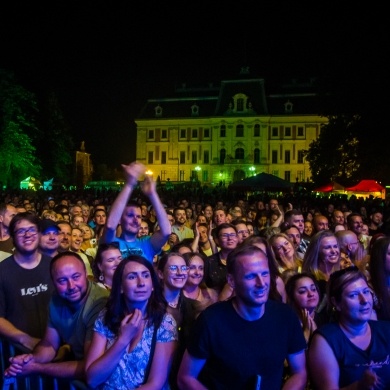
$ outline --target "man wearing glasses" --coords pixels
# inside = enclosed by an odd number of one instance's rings
[[[40,219],[28,211],[14,216],[9,226],[9,230],[15,246],[15,251],[12,255],[0,263],[0,334],[3,339],[7,340],[20,351],[31,351],[43,336],[46,327],[48,314],[48,306],[53,287],[49,269],[51,258],[38,251],[40,227]]]
[[[205,265],[205,280],[207,287],[215,289],[219,294],[221,300],[225,299],[229,297],[232,291],[227,284],[226,277],[226,260],[229,253],[234,249],[235,249],[238,243],[238,237],[236,228],[234,225],[227,223],[222,223],[215,228],[213,233],[215,242],[220,249],[218,252],[208,257],[209,261]]]

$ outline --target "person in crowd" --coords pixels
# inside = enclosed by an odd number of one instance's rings
[[[367,224],[363,223],[362,228],[362,234],[370,237],[368,238],[371,239],[371,236],[369,234],[369,228]]]
[[[52,209],[47,209],[43,211],[41,215],[41,219],[50,219],[54,221],[56,221],[58,220],[57,213]]]
[[[155,262],[159,261],[157,259],[167,253],[171,252],[174,247],[180,243],[179,237],[178,237],[176,233],[171,233],[169,236],[167,241],[165,245],[163,245],[160,255],[156,255],[155,258],[154,262]]]
[[[179,241],[178,243],[173,246],[171,252],[177,253],[181,255],[183,255],[186,253],[191,253],[193,252],[192,245],[192,240],[190,239],[184,239],[183,241]]]
[[[255,227],[253,222],[251,221],[253,220],[248,220],[246,221],[246,225],[248,232],[249,236],[251,236],[255,234]]]
[[[9,229],[10,223],[13,217],[17,214],[15,206],[8,204],[4,203],[0,203],[0,253],[1,257],[0,260],[10,256],[13,253],[14,245]]]
[[[83,203],[81,206],[82,210],[83,222],[87,225],[90,219],[90,216],[91,208],[87,203]]]
[[[58,254],[59,242],[59,234],[60,230],[56,222],[51,219],[42,219],[40,222],[40,229],[39,238],[38,251],[42,254],[52,258]]]
[[[317,281],[322,299],[318,308],[317,311],[323,319],[323,322],[327,322],[329,318],[327,310],[327,301],[326,289],[327,283],[332,272],[340,270],[341,266],[340,255],[340,249],[337,238],[333,232],[329,230],[324,230],[315,234],[312,238],[304,257],[302,267],[302,272],[313,274]]]
[[[79,255],[83,260],[85,264],[87,272],[88,277],[92,280],[93,278],[93,274],[91,265],[93,261],[92,257],[85,254],[81,249],[81,245],[83,241],[83,236],[80,228],[74,227],[71,231],[71,235],[69,251],[71,251],[79,254]]]
[[[261,230],[269,226],[269,221],[267,217],[267,214],[265,210],[257,211],[256,216],[253,222],[254,224],[254,231],[257,236]]]
[[[334,209],[331,216],[330,221],[330,229],[334,232],[335,232],[340,229],[338,227],[338,226],[342,226],[341,230],[345,230],[345,222],[344,215],[342,211],[338,209]]]
[[[285,284],[279,271],[277,265],[274,252],[269,242],[266,238],[254,235],[247,238],[245,240],[241,245],[253,245],[261,249],[266,255],[268,260],[270,273],[270,285],[269,298],[280,301],[286,303],[287,299],[285,288]]]
[[[183,257],[189,269],[187,280],[183,288],[183,295],[198,302],[195,308],[198,314],[211,304],[218,301],[218,294],[216,290],[207,287],[204,281],[204,274],[205,264],[207,261],[207,257],[201,253],[193,252],[183,254]]]
[[[322,230],[328,230],[329,228],[329,222],[327,217],[321,214],[317,214],[315,215],[314,215],[312,223],[313,224],[314,234]]]
[[[325,285],[321,282],[328,282],[331,273],[340,269],[340,249],[337,238],[333,232],[329,230],[324,230],[315,234],[312,238],[304,257],[301,271],[313,274],[320,285],[321,293],[325,293]]]
[[[130,255],[127,259],[121,260],[115,272],[110,297],[105,308],[99,315],[95,323],[92,343],[86,358],[86,376],[88,385],[93,388],[133,389],[138,388],[168,389],[167,379],[170,367],[177,345],[177,329],[175,321],[171,315],[166,312],[166,304],[158,278],[150,261],[140,256]]]
[[[249,238],[249,231],[247,227],[246,221],[242,219],[238,218],[231,223],[236,227],[238,242],[238,244],[241,244],[248,236]]]
[[[106,210],[98,208],[99,209],[94,210],[93,216],[92,219],[94,223],[94,234],[97,240],[99,240],[102,236],[107,219],[107,215]]]
[[[302,272],[303,273],[297,273],[289,277],[285,286],[287,297],[287,303],[293,307],[297,314],[300,320],[306,341],[308,343],[313,333],[316,329],[320,322],[316,310],[320,302],[320,291],[316,280],[314,276],[310,274]]]
[[[155,210],[160,228],[151,235],[137,238],[137,234],[142,220],[140,206],[137,202],[127,203],[140,177],[146,173],[146,167],[138,162],[134,162],[128,165],[122,165],[125,173],[125,184],[113,203],[109,213],[103,235],[100,242],[105,243],[110,243],[117,240],[120,244],[120,249],[124,258],[131,254],[137,254],[142,256],[153,262],[154,257],[161,252],[161,248],[166,242],[171,232],[171,226],[169,222],[163,205],[158,195],[156,188],[156,184],[149,175],[145,175],[144,181],[142,185],[142,191],[149,199]],[[121,236],[117,237],[116,232],[119,222],[121,227]]]
[[[215,227],[223,223],[226,223],[227,221],[227,213],[225,209],[223,208],[218,208],[213,210],[213,222]]]
[[[194,212],[192,208],[189,206],[187,207],[185,207],[186,215],[186,226],[192,229],[193,225],[195,222]]]
[[[287,222],[286,221],[281,224],[280,229],[281,227],[281,233],[285,234],[289,237],[292,242],[297,256],[301,259],[303,259],[304,255],[304,251],[307,249],[302,245],[301,246],[302,241],[302,237],[299,228],[295,225],[291,225]],[[308,243],[303,244],[307,246]]]
[[[206,223],[209,223],[213,218],[213,208],[211,204],[205,203],[203,209],[203,214],[206,218]]]
[[[153,233],[155,229],[157,222],[157,217],[155,209],[151,205],[147,208],[149,208],[148,215],[146,221],[148,225],[149,229],[149,234]],[[174,221],[173,215],[171,214],[167,211],[166,214],[167,212],[168,219],[171,225],[173,225]]]
[[[91,250],[95,249],[98,243],[97,239],[95,238],[95,234],[93,229],[87,224],[82,222],[79,226],[79,229],[80,227],[82,233],[83,241],[81,245],[81,250],[87,254],[92,255],[90,256],[95,257],[96,253],[97,252],[91,251]]]
[[[186,238],[194,238],[194,231],[190,228],[186,226],[186,222],[187,220],[185,208],[181,207],[177,207],[173,210],[173,214],[175,221],[175,222],[172,226],[172,232],[176,233],[178,236],[180,241],[181,241]]]
[[[211,305],[202,312],[195,322],[178,374],[178,384],[181,389],[200,388],[252,389],[260,388],[271,390],[281,389],[285,361],[287,361],[291,374],[284,385],[285,389],[304,389],[307,380],[305,352],[306,344],[298,317],[291,307],[283,303],[268,299],[270,287],[270,274],[267,257],[262,250],[257,247],[248,245],[241,245],[230,253],[227,260],[228,268],[227,280],[236,293],[232,299]]]
[[[170,252],[159,259],[157,266],[157,273],[163,289],[163,294],[168,305],[167,312],[172,315],[176,323],[178,331],[178,347],[174,357],[169,379],[169,383],[172,389],[177,389],[176,379],[179,366],[190,335],[192,326],[197,314],[196,307],[198,303],[194,300],[185,296],[183,289],[188,279],[189,268],[182,254],[175,252]]]
[[[390,320],[390,236],[384,236],[379,239],[375,240],[370,252],[370,259],[368,264],[369,278],[370,285],[371,285],[376,298],[375,307],[378,319],[386,320]]]
[[[70,221],[74,221],[73,220],[76,215],[82,216],[82,207],[77,204],[72,204],[69,210]]]
[[[358,240],[364,251],[364,255],[367,255],[369,250],[369,244],[371,237],[366,234],[365,235],[362,231],[363,227],[363,221],[362,217],[359,213],[353,212],[348,215],[347,220],[347,229],[352,231],[357,235],[358,239]]]
[[[285,212],[284,218],[284,222],[291,226],[293,225],[297,227],[299,231],[300,235],[300,239],[299,243],[295,249],[299,257],[303,258],[311,238],[304,237],[305,222],[304,217],[301,211],[296,209],[291,209]]]
[[[199,252],[205,254],[206,256],[210,256],[215,253],[217,253],[218,249],[213,236],[211,232],[211,228],[212,224],[207,225],[206,223],[200,223],[196,222],[193,227],[195,235],[191,245],[194,252]]]
[[[59,246],[58,251],[60,252],[69,251],[72,234],[72,228],[69,222],[67,221],[61,220],[57,222],[58,227],[60,228],[59,237]]]
[[[79,227],[80,224],[84,222],[83,216],[81,215],[75,215],[71,220],[70,222],[72,227]]]
[[[92,269],[94,277],[94,280],[98,285],[111,291],[113,279],[114,273],[117,267],[122,260],[122,255],[119,249],[119,246],[117,242],[112,242],[114,243],[106,244],[103,243],[98,245],[96,256],[92,263]]]
[[[269,241],[272,248],[275,254],[275,258],[277,262],[278,267],[280,274],[287,270],[293,270],[301,273],[302,267],[302,260],[298,256],[294,248],[294,244],[288,235],[284,233],[277,233],[271,237]]]
[[[99,313],[105,306],[108,296],[108,291],[88,280],[84,262],[78,254],[73,252],[61,252],[51,260],[49,273],[53,281],[55,288],[55,293],[51,298],[49,306],[49,318],[44,337],[35,347],[31,353],[16,356],[11,359],[11,364],[7,369],[4,375],[9,376],[38,374],[73,380],[85,380],[85,358],[91,342],[94,323]],[[67,345],[70,349],[69,354],[60,355],[59,350]]]
[[[144,236],[148,236],[149,234],[149,226],[147,222],[143,220],[140,223],[139,232],[138,230],[137,237],[139,238]]]
[[[353,266],[332,273],[329,280],[328,287],[329,304],[334,309],[335,321],[324,325],[318,328],[313,335],[308,352],[308,364],[311,381],[316,389],[322,390],[335,389],[384,389],[390,388],[390,366],[388,362],[390,354],[390,328],[387,321],[371,320],[373,305],[373,297],[371,289],[364,274]]]
[[[216,226],[214,233],[214,239],[216,244],[220,249],[218,252],[208,257],[205,269],[205,281],[207,286],[216,290],[220,296],[220,301],[229,298],[232,292],[226,280],[226,260],[228,255],[238,244],[238,238],[236,229],[234,225],[226,223]]]
[[[313,226],[311,221],[307,220],[305,220],[304,225],[304,232],[302,235],[302,239],[307,241],[308,242],[309,242],[312,236],[314,231]]]
[[[249,222],[254,222],[254,221],[256,217],[256,208],[253,204],[253,206],[248,207],[246,215],[246,221]]]
[[[93,206],[90,212],[91,212],[91,217],[87,222],[90,227],[94,230],[96,236],[96,232],[97,222],[102,220],[103,218],[106,222],[107,212],[107,208],[105,204],[99,202]],[[95,217],[95,213],[96,214],[99,209],[105,213],[100,213],[96,215],[96,219]]]
[[[0,263],[0,336],[5,340],[16,347],[18,352],[31,351],[43,336],[46,328],[49,302],[53,288],[53,284],[50,278],[49,268],[51,258],[40,253],[38,249],[40,228],[40,219],[36,215],[26,212],[17,214],[12,219],[9,226],[9,232],[15,247],[14,253]]]
[[[349,230],[341,230],[337,232],[336,231],[335,235],[338,241],[340,249],[340,262],[341,268],[345,268],[346,266],[355,265],[360,267],[362,261],[364,256],[364,252],[362,247],[360,244],[356,235],[353,231]]]

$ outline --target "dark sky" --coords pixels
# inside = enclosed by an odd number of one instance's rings
[[[0,9],[1,56],[0,67],[14,71],[21,84],[38,95],[51,90],[57,94],[65,117],[71,127],[76,145],[83,141],[95,164],[102,163],[115,167],[134,159],[135,128],[134,120],[147,99],[171,95],[175,85],[185,82],[205,85],[238,75],[241,66],[248,65],[253,77],[264,77],[266,84],[288,78],[319,77],[332,83],[372,85],[370,78],[377,87],[380,83],[389,46],[387,42],[387,23],[380,23],[385,13],[383,9],[369,10],[355,6],[341,9],[340,2],[296,2],[270,1],[271,5],[264,6],[259,2],[231,2],[213,1],[183,2],[129,1],[125,2],[59,1],[55,0],[38,6],[32,2],[2,2]]]

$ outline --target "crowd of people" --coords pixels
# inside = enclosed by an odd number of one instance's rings
[[[22,378],[37,375],[56,378],[62,383],[85,389],[311,389],[390,389],[390,203],[388,199],[309,198],[290,194],[263,194],[247,199],[200,201],[183,196],[179,200],[165,199],[141,162],[122,165],[125,183],[120,192],[106,197],[59,196],[42,199],[5,194],[0,205],[0,333],[2,344],[12,346],[12,354],[6,356],[6,349],[2,348],[4,378]]]

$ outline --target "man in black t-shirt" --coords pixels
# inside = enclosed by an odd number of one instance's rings
[[[15,246],[15,251],[11,256],[0,263],[0,335],[21,350],[26,351],[31,351],[43,336],[46,328],[49,302],[53,289],[53,285],[50,275],[49,268],[51,258],[41,254],[38,250],[39,237],[40,231],[39,218],[32,213],[24,212],[14,216],[10,223],[9,230]]]

